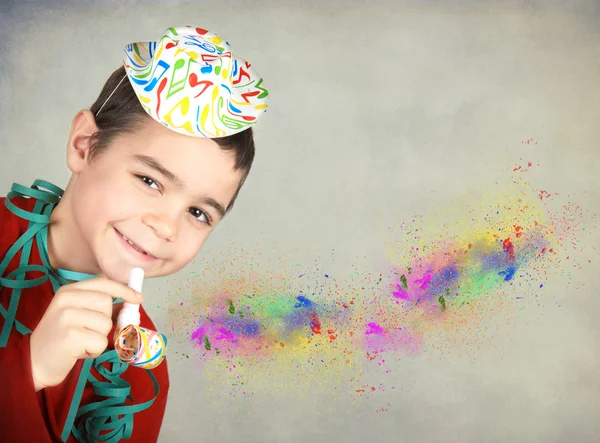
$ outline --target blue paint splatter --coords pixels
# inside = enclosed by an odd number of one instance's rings
[[[510,281],[513,277],[516,271],[516,267],[514,266],[510,266],[504,271],[499,272],[498,275],[503,276],[504,276],[504,281]]]
[[[222,322],[222,323],[225,328],[230,331],[236,335],[240,335],[248,337],[254,337],[259,335],[261,326],[259,322],[255,320],[247,318],[233,317],[229,317]]]
[[[294,308],[312,308],[314,305],[314,303],[306,297],[304,296],[299,296],[297,297],[298,303],[294,304]]]
[[[431,289],[430,291],[432,295],[441,291],[445,290],[446,288],[454,286],[460,276],[460,273],[457,268],[455,264],[448,266],[441,270],[433,276],[430,287]]]

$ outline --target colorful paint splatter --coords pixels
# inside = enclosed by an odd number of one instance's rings
[[[251,395],[258,390],[264,392],[293,391],[299,395],[320,388],[340,392],[352,391],[365,396],[378,391],[402,389],[397,380],[387,385],[372,382],[369,373],[374,370],[386,374],[392,371],[390,362],[427,355],[439,358],[450,354],[474,357],[489,338],[485,333],[491,320],[500,316],[508,322],[520,311],[549,304],[560,306],[559,300],[544,297],[544,289],[549,276],[559,273],[566,277],[564,262],[569,260],[576,268],[584,265],[574,257],[581,252],[586,226],[595,224],[595,216],[571,202],[556,210],[548,206],[557,193],[533,189],[523,178],[533,162],[521,161],[509,171],[512,178],[508,184],[483,190],[476,200],[470,194],[453,203],[454,213],[462,214],[461,218],[438,225],[434,221],[448,219],[446,208],[423,213],[387,230],[384,240],[389,247],[389,257],[381,259],[380,272],[365,272],[357,263],[346,273],[327,271],[327,267],[338,259],[333,251],[331,257],[308,264],[296,263],[283,256],[279,262],[252,260],[248,254],[233,248],[226,261],[203,261],[208,275],[225,277],[212,282],[189,278],[177,297],[183,304],[173,303],[168,313],[173,332],[183,343],[191,343],[206,372],[221,383],[228,395]]]

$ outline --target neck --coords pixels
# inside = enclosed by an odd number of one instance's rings
[[[52,212],[48,229],[48,252],[50,263],[53,269],[63,269],[88,274],[100,275],[101,271],[89,245],[85,240],[79,228],[75,222],[72,213],[72,202],[70,190],[73,178],[71,179],[59,203]]]

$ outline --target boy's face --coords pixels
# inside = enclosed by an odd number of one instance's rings
[[[70,161],[69,166],[74,174],[70,185],[72,218],[84,247],[88,247],[95,258],[102,273],[109,278],[126,283],[131,267],[142,267],[148,277],[168,275],[178,271],[194,258],[210,233],[223,216],[240,183],[243,171],[234,171],[234,153],[224,151],[213,140],[180,135],[149,119],[141,127],[133,133],[121,135],[95,159],[78,163]]]

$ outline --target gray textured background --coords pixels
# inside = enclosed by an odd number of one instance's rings
[[[234,211],[207,242],[203,255],[223,255],[232,242],[270,254],[298,249],[295,258],[307,260],[336,248],[338,257],[377,257],[384,254],[379,228],[448,201],[495,178],[491,164],[501,158],[497,174],[521,155],[521,140],[535,137],[544,147],[539,156],[546,167],[532,179],[574,196],[584,205],[598,208],[600,157],[600,3],[596,1],[415,1],[397,2],[179,1],[0,1],[0,189],[7,191],[13,181],[27,184],[40,177],[65,187],[68,177],[63,152],[73,114],[92,103],[108,75],[119,65],[125,43],[156,38],[168,26],[184,24],[203,26],[225,37],[242,57],[248,58],[265,78],[272,97],[270,112],[257,129],[258,158]],[[600,301],[596,251],[588,254],[596,264],[574,272],[574,280],[586,286],[576,291],[556,278],[548,290],[563,306],[557,309],[552,303],[513,326],[497,329],[496,348],[482,349],[477,359],[417,359],[400,366],[410,388],[403,392],[382,394],[382,402],[394,405],[387,414],[350,407],[342,397],[321,391],[300,399],[283,392],[240,400],[226,398],[213,405],[203,400],[203,374],[191,360],[171,359],[172,390],[161,436],[161,442],[564,442],[600,442],[598,347]],[[177,278],[146,284],[147,294],[173,292],[178,285]],[[167,329],[166,311],[147,306],[159,327]],[[586,241],[598,246],[598,230]],[[321,413],[333,403],[338,413]]]

